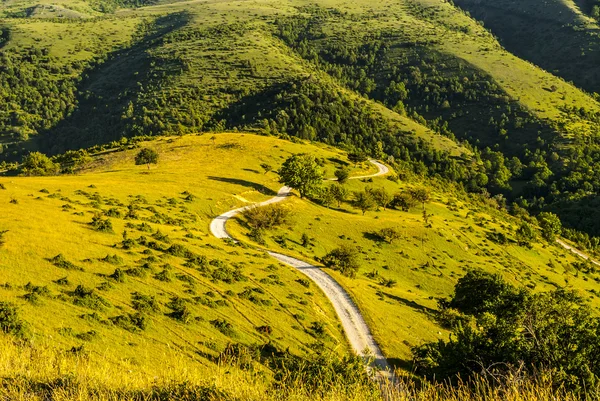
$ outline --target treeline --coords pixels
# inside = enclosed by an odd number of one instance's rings
[[[105,13],[112,13],[119,8],[134,8],[146,6],[156,3],[156,0],[88,0],[92,8],[98,11]]]

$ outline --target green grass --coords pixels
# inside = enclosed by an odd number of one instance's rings
[[[566,286],[580,291],[596,308],[600,307],[600,298],[595,294],[598,276],[576,273],[571,264],[579,260],[559,247],[540,242],[531,249],[517,246],[514,240],[514,234],[519,222],[482,201],[469,200],[438,187],[434,192],[432,202],[425,205],[433,227],[426,228],[421,207],[416,207],[408,213],[394,210],[367,212],[365,216],[346,203],[340,210],[328,209],[298,198],[289,201],[294,212],[293,221],[288,227],[270,232],[266,236],[268,247],[309,260],[322,256],[344,243],[360,250],[361,267],[356,279],[349,279],[334,271],[326,270],[349,291],[363,312],[376,338],[388,358],[402,366],[410,359],[410,347],[438,339],[446,339],[448,334],[436,321],[437,299],[449,297],[457,281],[467,269],[478,268],[502,274],[510,282],[542,291]],[[347,186],[353,191],[366,187],[384,187],[392,193],[412,185],[406,182],[396,184],[385,178],[375,178],[371,184],[351,180]],[[402,238],[391,244],[379,242],[369,234],[390,226],[400,231]],[[230,224],[229,231],[236,237],[248,241],[246,228],[238,223]],[[506,245],[499,245],[486,237],[493,232],[505,233],[512,241]],[[300,238],[305,232],[312,238],[314,246],[302,248]],[[381,284],[383,279],[393,280],[397,283],[391,289]],[[285,248],[280,245],[280,236],[287,239]]]
[[[51,343],[60,348],[83,345],[91,352],[114,361],[136,364],[144,370],[160,362],[171,365],[180,359],[208,364],[207,358],[220,352],[228,342],[260,344],[270,341],[278,347],[301,355],[309,353],[315,342],[321,341],[336,352],[346,352],[347,345],[332,308],[316,287],[306,288],[296,281],[302,274],[276,263],[259,251],[224,243],[208,233],[209,220],[221,212],[270,197],[279,187],[275,173],[264,174],[259,164],[270,163],[275,169],[292,153],[311,151],[323,158],[340,158],[340,151],[321,146],[303,145],[255,135],[221,134],[213,141],[208,135],[158,140],[147,144],[161,154],[159,164],[148,171],[145,166],[134,166],[135,150],[97,156],[92,167],[82,175],[41,178],[16,177],[1,179],[6,189],[0,192],[0,205],[6,218],[2,223],[6,242],[0,251],[0,299],[18,303],[21,317],[30,324],[30,332],[36,342]],[[160,311],[147,313],[149,323],[147,330],[135,332],[80,316],[97,313],[101,321],[133,313],[132,296],[135,292],[156,297]],[[214,263],[203,266],[185,267],[186,258],[138,245],[126,250],[121,246],[123,230],[131,240],[144,236],[165,248],[178,244]],[[173,297],[185,298],[192,315],[192,323],[184,324],[165,315],[174,311],[168,306]],[[87,301],[80,302],[72,293],[79,284],[105,299],[108,306],[93,309]],[[228,283],[210,278],[221,265],[233,270],[237,266],[248,281]],[[114,233],[98,232],[89,224],[97,211],[110,215]],[[22,298],[31,291],[24,288],[27,283],[48,288],[50,296],[41,295],[35,304]],[[114,209],[124,216],[128,206],[139,194],[145,201],[139,203],[138,218],[130,219],[115,217]],[[222,318],[233,324],[233,336],[224,335],[209,322]],[[323,338],[313,338],[309,328],[314,321],[325,322],[327,335]],[[125,272],[136,268],[143,274],[126,274],[124,283],[108,277],[118,268]],[[172,266],[167,274],[173,281],[167,282],[156,279],[166,263]],[[98,333],[91,341],[82,341],[76,336],[93,331]],[[60,254],[75,267],[49,261]],[[272,326],[273,334],[269,336],[257,332],[259,326]],[[69,278],[66,286],[56,282],[63,277]],[[227,306],[213,305],[224,300]],[[326,174],[334,173],[330,164]],[[151,230],[140,227],[144,222]],[[156,235],[157,230],[168,239]],[[255,295],[254,302],[247,295]]]

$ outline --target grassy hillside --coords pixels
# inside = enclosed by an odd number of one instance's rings
[[[365,314],[377,340],[388,358],[404,367],[410,359],[410,348],[423,342],[447,338],[447,331],[441,327],[437,312],[437,300],[449,296],[459,278],[469,269],[480,268],[490,272],[499,273],[512,283],[538,291],[547,291],[558,288],[576,288],[597,310],[600,306],[596,285],[600,278],[593,269],[587,273],[581,272],[580,260],[561,248],[541,240],[530,249],[516,244],[515,232],[521,221],[499,211],[494,200],[471,200],[440,186],[432,194],[432,201],[425,206],[428,217],[426,224],[421,206],[413,207],[409,213],[390,209],[368,212],[364,216],[349,203],[329,209],[295,197],[290,203],[294,211],[293,221],[289,226],[270,232],[265,238],[268,247],[317,263],[327,253],[344,244],[359,250],[360,269],[355,279],[348,278],[336,271],[327,269],[352,295]],[[366,187],[384,188],[391,194],[420,185],[411,178],[397,184],[383,177],[362,182],[350,181],[347,185],[350,191],[358,191]],[[399,230],[400,238],[390,244],[378,238],[376,233],[385,227]],[[237,238],[245,238],[250,241],[244,221],[241,217],[229,230]],[[302,245],[303,233],[311,238],[311,245],[307,247]],[[506,243],[497,239],[507,237]]]
[[[290,142],[270,137],[234,133],[163,138],[139,144],[157,150],[160,158],[157,166],[135,166],[132,160],[138,149],[100,152],[80,174],[55,177],[3,177],[0,204],[5,218],[2,223],[0,302],[15,304],[26,342],[15,343],[0,334],[0,373],[3,377],[0,394],[10,398],[28,391],[40,397],[95,399],[164,399],[179,394],[266,400],[276,396],[299,399],[362,400],[384,397],[362,374],[361,362],[339,358],[349,350],[332,308],[319,290],[299,273],[272,260],[249,240],[243,218],[230,222],[227,229],[244,243],[237,245],[212,238],[207,229],[212,218],[227,210],[271,197],[281,185],[275,172],[266,173],[261,164],[268,163],[276,170],[290,154],[307,152],[322,160],[325,176],[332,176],[336,168],[344,166],[354,175],[374,173],[374,166],[349,163],[346,154],[328,146]],[[312,261],[343,243],[360,250],[361,267],[355,279],[327,269],[353,296],[390,361],[399,368],[410,368],[410,347],[446,337],[435,300],[449,296],[455,283],[469,269],[479,267],[537,291],[566,287],[578,290],[597,309],[596,271],[577,262],[571,254],[540,241],[530,249],[515,245],[514,232],[517,220],[498,210],[494,200],[477,199],[433,182],[422,182],[411,174],[398,183],[384,177],[346,183],[351,192],[367,186],[395,191],[427,184],[434,192],[426,207],[429,224],[425,224],[420,206],[408,212],[393,210],[367,212],[365,216],[345,202],[340,208],[326,208],[293,196],[282,205],[293,213],[289,226],[266,233],[266,247]],[[407,379],[408,392],[424,399],[437,396],[469,398],[469,388],[419,387]],[[373,232],[391,226],[401,231],[401,238],[391,244],[379,242]],[[552,393],[543,383],[524,383],[510,391]],[[407,393],[403,390],[386,395],[387,399],[405,399]],[[301,246],[303,233],[308,235],[310,246]],[[508,239],[504,245],[496,243],[503,232]],[[310,377],[320,371],[317,383]],[[116,375],[126,369],[129,375]]]
[[[147,144],[159,152],[161,161],[157,167],[133,166],[135,150],[100,155],[83,175],[42,178],[3,178],[0,199],[4,217],[0,230],[5,231],[0,256],[1,275],[0,300],[17,303],[19,316],[27,323],[27,334],[35,343],[50,344],[60,349],[82,348],[94,355],[104,357],[121,366],[133,366],[142,371],[151,372],[154,366],[172,366],[182,360],[206,366],[230,343],[269,344],[298,355],[310,354],[318,343],[335,353],[347,351],[347,346],[332,309],[317,288],[301,280],[300,274],[269,259],[260,251],[221,242],[208,234],[208,224],[214,216],[233,207],[264,199],[272,195],[279,185],[275,173],[264,174],[259,164],[269,163],[276,167],[290,154],[309,151],[327,159],[338,159],[341,153],[328,148],[302,145],[264,137],[222,134],[214,141],[208,136],[189,136],[172,140],[163,139]]]
[[[482,21],[500,40],[507,49],[517,55],[590,92],[600,92],[600,77],[595,68],[600,56],[600,30],[596,20],[590,17],[593,2],[575,2],[567,0],[559,0],[542,3],[531,1],[521,1],[478,2],[467,0],[460,0],[455,3],[470,12],[473,17]]]

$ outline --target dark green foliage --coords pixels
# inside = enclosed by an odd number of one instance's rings
[[[213,327],[214,327],[223,334],[229,337],[235,337],[235,333],[233,325],[227,321],[223,319],[216,319],[211,321],[210,322]]]
[[[4,239],[6,232],[7,234],[8,230],[4,230],[0,231],[0,247],[2,247],[6,242],[5,237]]]
[[[129,314],[116,316],[109,319],[115,325],[121,328],[134,333],[137,332],[146,330],[148,323],[148,319],[140,313],[133,314]]]
[[[280,176],[280,182],[299,191],[301,198],[315,194],[322,183],[323,177],[323,173],[314,156],[306,154],[298,154],[290,157],[284,162],[278,173]]]
[[[519,227],[516,232],[516,237],[517,241],[520,246],[531,247],[532,242],[536,241],[536,234],[532,226],[526,222],[523,222]]]
[[[123,264],[123,259],[119,256],[115,254],[113,255],[108,255],[100,260],[107,263],[115,265],[119,265]]]
[[[135,160],[135,165],[147,165],[148,169],[150,169],[150,164],[157,164],[159,157],[158,153],[152,149],[144,148],[136,155]]]
[[[334,249],[322,258],[322,261],[325,266],[339,270],[343,274],[349,277],[355,277],[357,272],[360,267],[358,259],[358,253],[356,249],[347,245],[343,245],[338,248]]]
[[[17,307],[13,304],[8,302],[0,301],[0,329],[3,333],[13,335],[20,338],[26,336],[26,324],[18,315]]]
[[[154,276],[155,279],[163,282],[167,282],[168,283],[173,281],[173,277],[171,272],[169,270],[165,269],[163,269],[163,270],[156,274]]]
[[[29,176],[42,176],[57,175],[60,169],[60,166],[45,155],[39,152],[33,152],[24,157],[21,166],[21,174]]]
[[[179,321],[182,323],[187,324],[192,321],[192,314],[187,304],[187,301],[178,297],[176,297],[171,299],[171,300],[167,305],[168,308],[172,309],[172,312],[166,315],[172,318]]]
[[[571,291],[561,289],[552,292],[532,294],[523,289],[517,289],[496,276],[476,271],[468,274],[457,284],[453,298],[443,304],[457,309],[462,315],[455,319],[459,324],[454,325],[453,334],[450,340],[426,344],[413,349],[418,374],[439,380],[456,379],[456,375],[468,376],[485,369],[496,374],[501,374],[522,364],[526,370],[546,370],[556,385],[562,385],[580,394],[584,391],[593,389],[600,375],[598,360],[600,353],[600,321],[581,298]]]
[[[303,286],[307,288],[311,287],[310,286],[310,280],[306,279],[297,279],[296,282],[297,282]]]
[[[135,292],[131,294],[132,300],[132,307],[136,310],[141,313],[147,313],[158,312],[160,311],[160,307],[154,296],[149,296]]]
[[[119,283],[124,283],[126,280],[126,273],[122,270],[119,268],[117,268],[112,274],[108,276],[110,278]]]
[[[552,213],[544,212],[538,215],[537,218],[538,221],[542,230],[542,234],[543,238],[550,242],[554,242],[558,236],[562,233],[562,224],[558,216]]]
[[[352,200],[353,205],[361,211],[364,216],[367,211],[371,211],[375,209],[377,205],[376,201],[372,193],[368,189],[363,191],[355,191],[353,194],[353,202]]]
[[[102,310],[111,305],[110,303],[99,295],[97,295],[93,289],[88,289],[82,285],[78,285],[74,291],[70,294],[73,298],[73,302],[75,305],[84,307],[95,310]]]
[[[446,306],[457,309],[463,313],[470,315],[481,315],[485,313],[491,313],[503,316],[516,314],[524,302],[526,294],[523,290],[519,290],[504,281],[500,275],[487,273],[481,270],[471,270],[463,277],[458,282],[455,287],[454,295]]]
[[[112,223],[109,218],[103,218],[101,214],[97,213],[98,214],[95,214],[90,223],[94,230],[105,233],[114,233]]]
[[[242,274],[241,270],[237,268],[233,269],[227,266],[221,266],[215,269],[214,269],[210,276],[213,281],[221,281],[228,284],[232,284],[236,282],[240,282],[247,281],[247,278]]]
[[[381,241],[387,242],[387,243],[391,244],[396,240],[401,238],[401,234],[400,233],[397,229],[393,228],[384,228],[380,230],[373,233],[373,235]]]
[[[184,258],[193,258],[195,255],[184,246],[180,244],[172,244],[165,252],[173,256]]]
[[[59,285],[64,286],[69,286],[71,283],[66,276],[55,281],[54,282]]]
[[[334,174],[340,184],[343,184],[347,182],[349,178],[350,174],[349,170],[345,168],[341,168],[336,170]]]
[[[49,260],[50,263],[57,267],[68,270],[84,271],[85,270],[81,267],[77,266],[71,262],[66,259],[63,254],[59,254],[54,257],[50,259]]]
[[[410,191],[404,191],[395,194],[391,202],[390,206],[397,209],[401,210],[405,212],[408,212],[419,204],[419,201],[413,197]]]

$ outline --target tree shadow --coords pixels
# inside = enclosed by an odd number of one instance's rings
[[[276,192],[260,184],[245,180],[233,178],[221,177],[209,176],[208,179],[215,181],[223,182],[242,186],[246,187],[251,188],[263,194],[267,195],[271,195],[273,196],[277,194]]]
[[[363,232],[363,237],[366,239],[370,240],[379,244],[383,244],[388,243],[381,238],[381,237],[374,233],[370,232]]]
[[[399,303],[405,306],[411,307],[419,312],[424,313],[433,317],[437,316],[438,312],[437,310],[421,305],[413,301],[388,293],[381,291],[380,293],[386,297]]]
[[[338,164],[344,167],[346,167],[350,165],[351,164],[347,162],[338,158],[334,157],[331,157],[327,159],[334,164]]]

